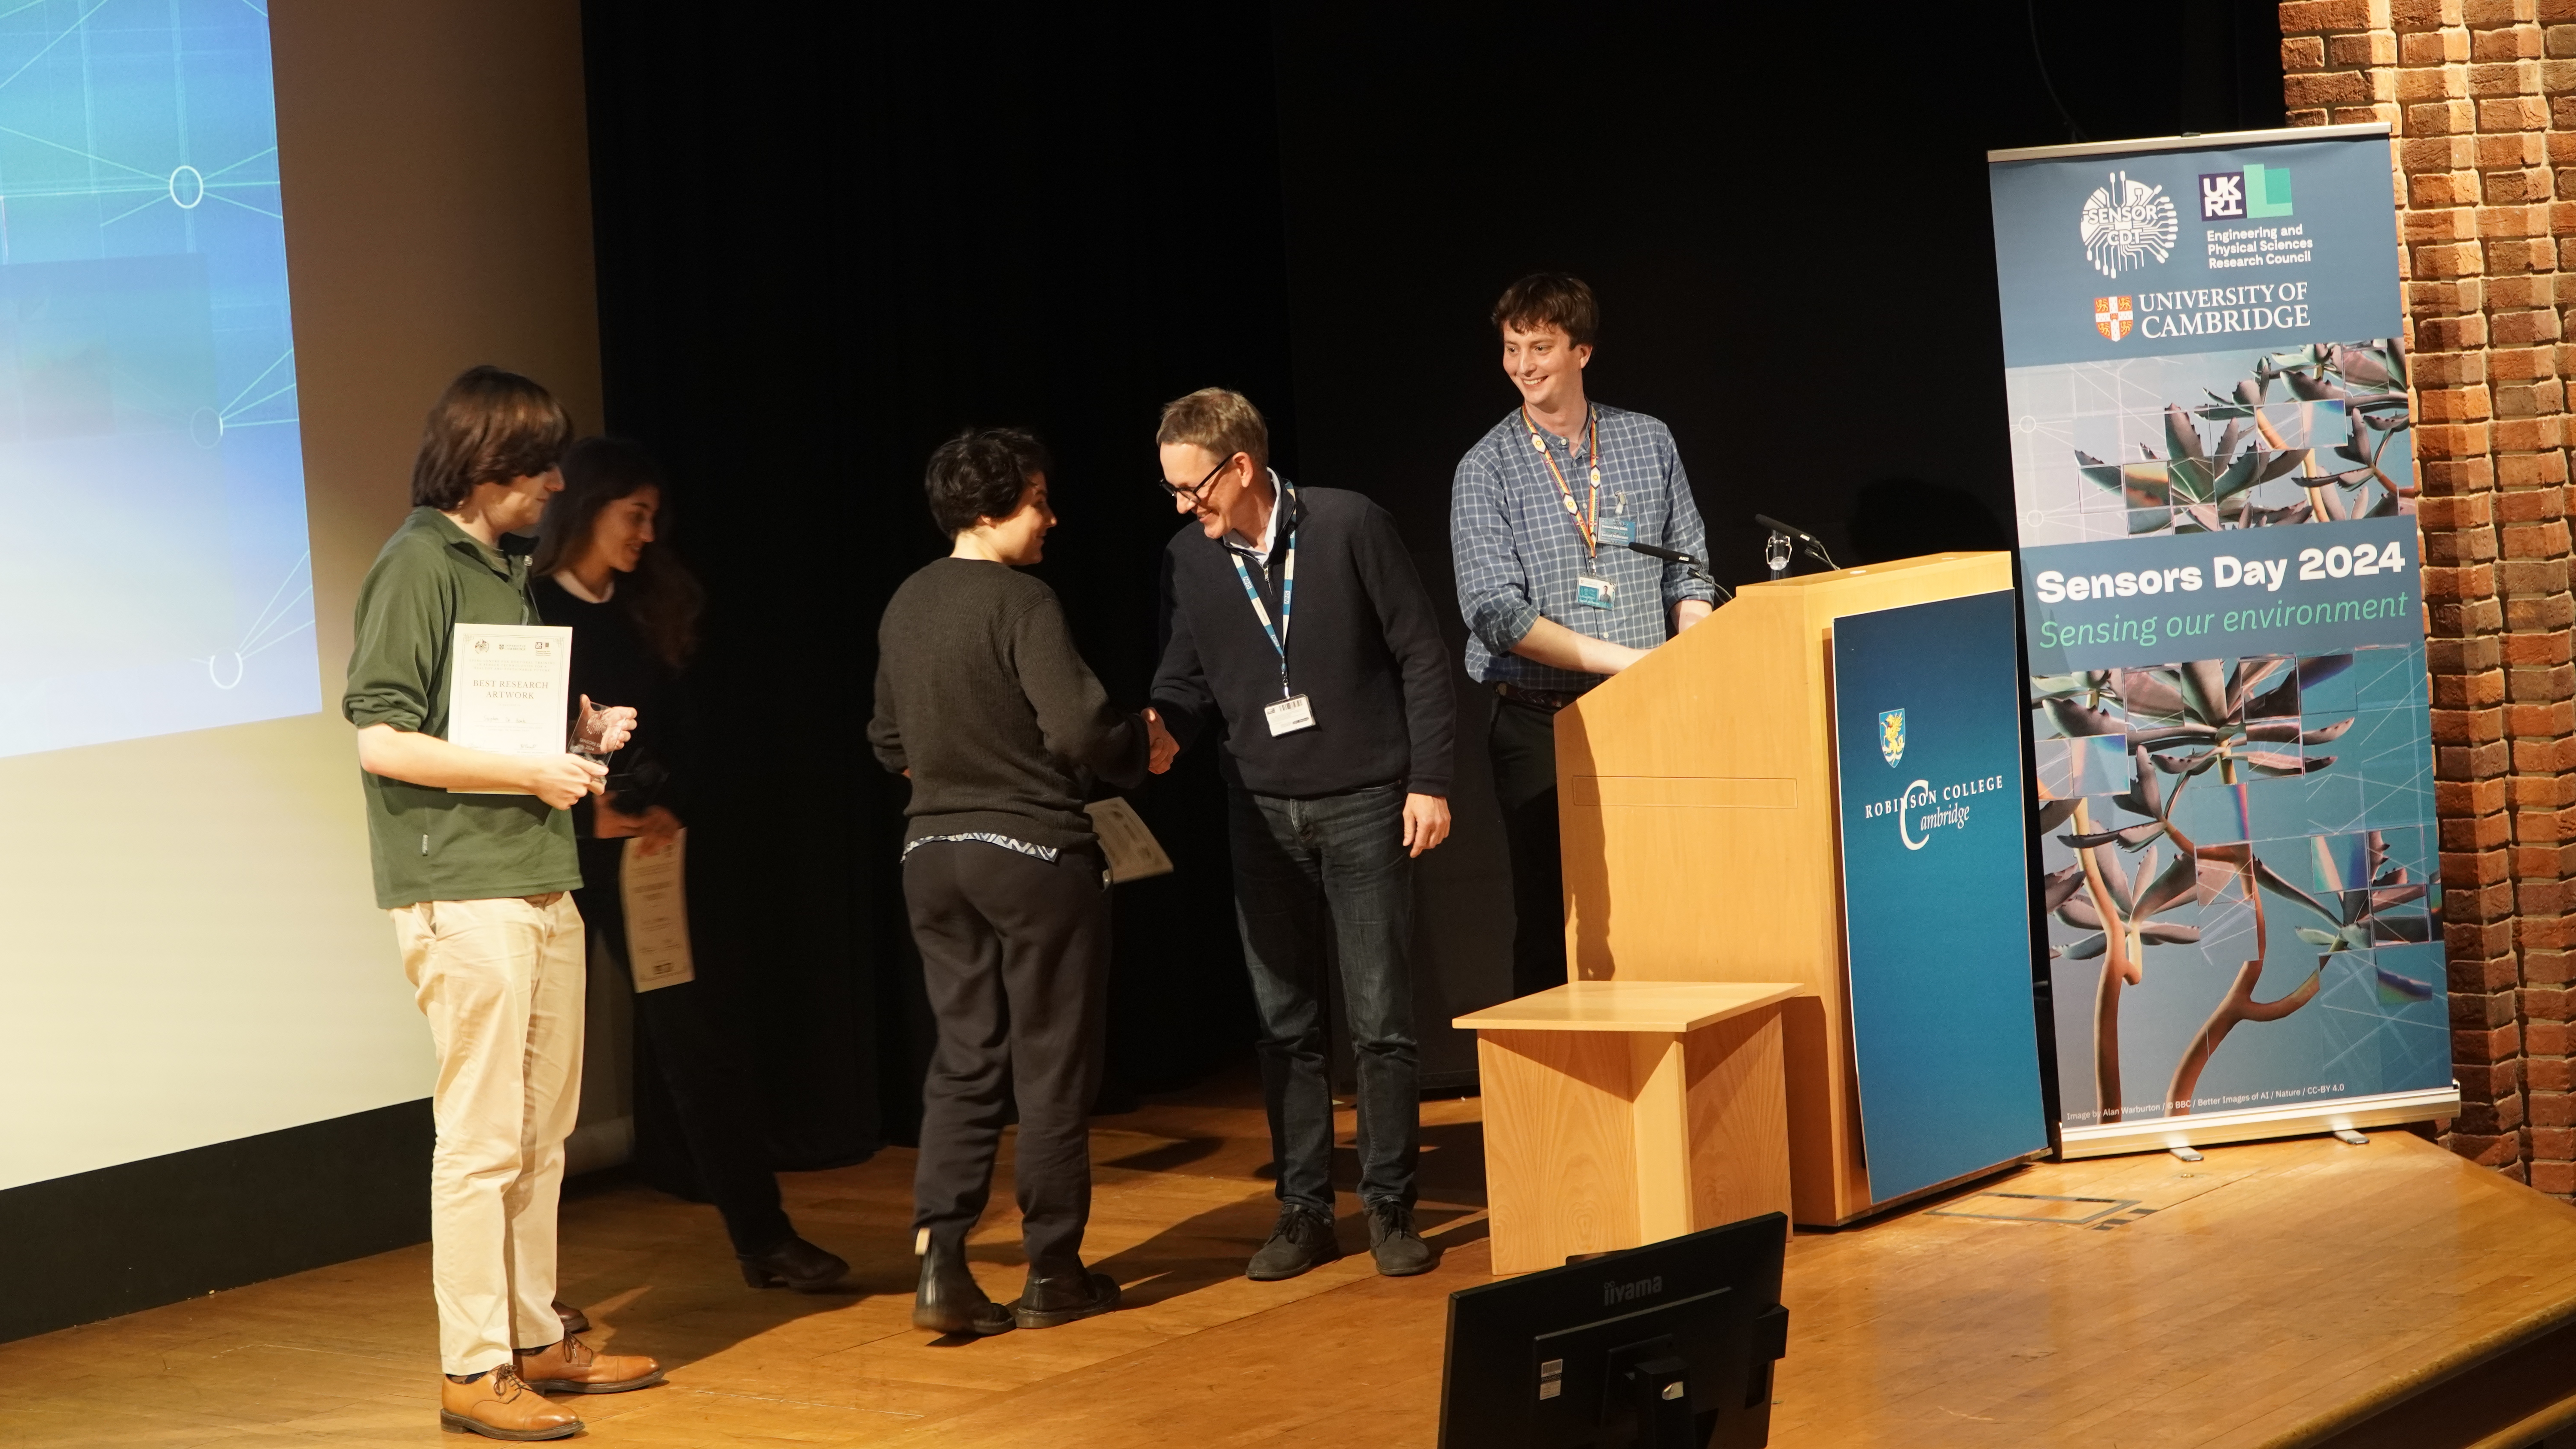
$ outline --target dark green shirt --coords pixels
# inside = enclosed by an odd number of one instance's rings
[[[434,508],[415,508],[382,549],[361,585],[342,713],[359,729],[378,724],[444,738],[448,731],[451,646],[455,624],[537,624],[526,561],[488,548]],[[523,897],[581,887],[571,816],[531,796],[452,793],[362,772],[378,904],[389,909],[419,902]]]

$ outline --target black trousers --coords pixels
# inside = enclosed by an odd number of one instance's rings
[[[767,1162],[757,1094],[747,1074],[744,1057],[717,1014],[705,984],[690,982],[636,994],[634,1006],[637,1162],[643,1176],[685,1196],[710,1201],[718,1208],[737,1254],[771,1252],[794,1234]],[[627,939],[619,884],[624,840],[583,839],[578,842],[585,887],[574,895],[585,925],[621,973],[628,969]]]
[[[1084,1271],[1080,1251],[1090,1204],[1088,1110],[1097,1088],[1104,1050],[1109,932],[1108,892],[1097,857],[1067,851],[1054,863],[981,841],[934,841],[914,847],[904,862],[905,893],[938,1036],[926,1082],[916,1177],[914,1226],[945,1242],[961,1242],[986,1207],[1000,1133],[1015,1102],[1018,1114],[1014,1182],[1031,1278],[1073,1277]]]
[[[1501,810],[1511,871],[1515,926],[1512,962],[1515,998],[1566,984],[1567,968],[1553,712],[1497,695],[1489,726],[1488,751]]]

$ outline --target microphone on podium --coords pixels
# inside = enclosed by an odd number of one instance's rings
[[[1666,562],[1680,564],[1696,578],[1708,584],[1729,602],[1735,597],[1732,590],[1714,580],[1700,560],[1687,553],[1641,542],[1629,541],[1623,545],[1631,551]]]

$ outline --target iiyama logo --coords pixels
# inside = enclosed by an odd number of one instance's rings
[[[1604,1283],[1604,1306],[1660,1294],[1663,1289],[1663,1280],[1659,1275],[1623,1284],[1617,1283]]]

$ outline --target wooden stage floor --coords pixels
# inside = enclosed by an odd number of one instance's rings
[[[2521,1449],[2555,1425],[2553,1405],[2576,1389],[2576,1323],[2576,1212],[2397,1131],[2358,1149],[2322,1138],[2214,1149],[2196,1166],[2158,1155],[2030,1167],[1856,1230],[1798,1236],[1789,1249],[1790,1354],[1778,1377],[1772,1444],[1800,1446],[2262,1446]],[[980,1446],[1432,1445],[1447,1293],[1488,1279],[1476,1102],[1426,1103],[1425,1224],[1447,1255],[1435,1273],[1404,1281],[1373,1276],[1355,1215],[1341,1225],[1351,1258],[1287,1284],[1252,1284],[1239,1271],[1273,1216],[1258,1094],[1238,1080],[1099,1121],[1093,1256],[1127,1285],[1128,1309],[1065,1328],[952,1345],[909,1329],[908,1151],[785,1182],[801,1230],[854,1262],[854,1292],[820,1299],[743,1288],[711,1211],[625,1184],[577,1192],[564,1206],[566,1289],[599,1323],[598,1342],[662,1356],[672,1382],[649,1391],[576,1400],[595,1442],[639,1445]],[[434,1333],[422,1246],[0,1347],[0,1443],[11,1446],[462,1445],[436,1426]],[[1016,1219],[998,1202],[971,1249],[991,1293],[1017,1292]]]

